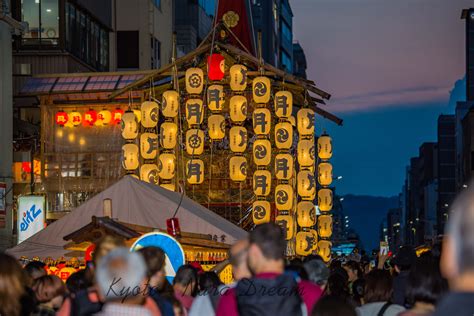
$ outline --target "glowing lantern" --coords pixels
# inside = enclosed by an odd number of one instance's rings
[[[288,210],[292,210],[291,209],[293,205],[293,189],[291,185],[285,184],[280,184],[276,186],[275,191],[275,201],[276,209],[280,211]]]
[[[229,165],[229,172],[231,180],[236,181],[243,181],[246,179],[247,173],[247,161],[245,157],[241,156],[234,156],[230,158]]]
[[[287,118],[292,115],[293,103],[293,96],[291,92],[287,91],[280,91],[276,93],[275,94],[274,101],[275,113],[277,117],[282,118]]]
[[[212,115],[208,117],[208,129],[209,137],[212,139],[223,139],[225,136],[225,119],[223,115]]]
[[[64,126],[68,121],[68,114],[66,112],[62,111],[58,112],[57,112],[55,116],[55,121],[57,125]]]
[[[296,254],[302,256],[306,256],[312,253],[313,248],[315,240],[313,234],[310,232],[301,231],[296,234],[295,250]]]
[[[300,227],[306,228],[314,226],[316,223],[316,212],[315,207],[313,203],[309,201],[302,201],[297,204],[297,222]]]
[[[186,176],[188,183],[193,184],[202,184],[204,180],[204,162],[200,159],[192,159],[187,162],[186,167]]]
[[[332,166],[331,164],[326,162],[327,163],[320,163],[318,166],[318,181],[321,185],[325,186],[329,186],[332,182],[332,177],[333,179],[332,172]]]
[[[297,113],[297,125],[298,131],[300,135],[314,135],[314,128],[315,130],[314,123],[315,115],[313,110],[306,108],[302,108],[304,109],[300,109]]]
[[[161,179],[165,179],[167,180],[171,179],[175,176],[176,158],[174,154],[164,153],[165,154],[160,154],[159,159],[159,166],[158,164],[159,175]]]
[[[134,109],[132,110],[136,117],[138,123],[142,122],[141,121],[142,114],[141,113],[141,109]]]
[[[324,262],[329,262],[331,259],[331,250],[332,244],[330,241],[326,240],[320,240],[318,243],[318,255],[322,258]]]
[[[89,126],[93,126],[97,119],[97,112],[94,110],[90,109],[89,111],[85,112],[84,117],[84,122],[88,124]]]
[[[327,160],[331,158],[332,156],[332,141],[330,137],[326,134],[324,134],[318,138],[318,157],[323,160]]]
[[[312,251],[313,249],[313,251],[317,250],[318,242],[318,235],[316,230],[314,229],[309,229],[308,232],[310,232],[313,236],[313,241],[314,239],[313,245]]]
[[[224,76],[225,70],[225,57],[220,54],[214,53],[208,57],[207,61],[208,65],[208,78],[211,80],[222,80]]]
[[[126,144],[122,146],[122,154],[123,156],[122,165],[125,170],[135,170],[138,168],[139,164],[139,149],[137,145],[135,144]]]
[[[253,95],[253,99],[255,103],[265,103],[269,102],[270,98],[271,86],[270,79],[267,77],[257,77],[253,79],[252,87]]]
[[[161,187],[170,191],[175,191],[175,184],[173,183],[164,183],[160,184],[160,186]]]
[[[254,163],[258,166],[266,166],[270,164],[271,160],[271,144],[269,140],[265,139],[258,139],[254,141],[253,148],[253,155]]]
[[[253,203],[252,208],[252,212],[253,224],[258,225],[270,222],[271,214],[271,206],[269,202],[267,201],[262,201],[258,200],[254,202]]]
[[[264,108],[259,108],[254,110],[253,115],[253,127],[255,134],[260,135],[267,135],[270,133],[271,125],[271,114],[269,110]]]
[[[247,131],[245,127],[237,126],[235,126],[230,129],[229,136],[229,144],[231,151],[236,152],[240,152],[240,153],[245,151],[247,147],[247,137],[248,139]]]
[[[177,91],[171,90],[169,90],[164,92],[162,96],[162,100],[161,109],[163,116],[172,118],[177,116],[179,107],[179,95]]]
[[[229,107],[230,118],[233,122],[237,122],[237,123],[245,121],[245,120],[247,116],[247,100],[244,96],[240,96],[236,95],[238,96],[233,96],[230,98]]]
[[[229,71],[230,75],[230,86],[233,91],[243,91],[246,89],[247,83],[247,69],[244,65],[236,64],[232,66],[231,66]]]
[[[192,156],[195,155],[200,155],[203,153],[204,147],[204,133],[202,130],[196,129],[189,129],[186,133],[186,150],[187,154]]]
[[[315,159],[315,151],[314,142],[312,139],[308,140],[307,139],[303,139],[298,142],[297,149],[297,153],[298,163],[302,166],[310,166],[314,165]]]
[[[157,165],[155,164],[142,164],[140,168],[140,179],[143,181],[154,184],[158,184],[159,182],[159,170]]]
[[[333,193],[331,189],[323,188],[318,191],[318,204],[320,211],[324,212],[328,212],[332,210],[333,204]]]
[[[141,104],[141,123],[143,127],[148,128],[155,128],[158,122],[158,105],[156,102],[152,101],[146,101]]]
[[[285,235],[285,240],[289,240],[293,238],[295,233],[294,221],[292,216],[290,215],[277,215],[274,222],[282,228]]]
[[[315,197],[316,187],[315,178],[314,174],[307,170],[304,170],[297,173],[297,186],[298,194],[302,199],[307,200],[313,200]]]
[[[176,123],[170,122],[165,122],[161,124],[160,131],[160,142],[161,146],[165,149],[172,149],[176,146],[177,140],[177,127]]]
[[[114,124],[119,124],[121,122],[124,111],[121,109],[116,109],[111,113],[112,115],[111,122]]]
[[[58,271],[57,276],[60,277],[63,282],[64,282],[68,279],[70,275],[76,272],[76,269],[72,267],[63,267]]]
[[[200,99],[187,99],[185,108],[186,114],[186,118],[188,125],[195,125],[202,124],[204,116],[203,107],[203,101]]]
[[[275,175],[277,179],[282,180],[288,180],[292,178],[293,176],[294,165],[293,156],[289,154],[277,154],[275,158]]]
[[[263,196],[267,196],[270,194],[271,188],[271,174],[269,171],[265,170],[257,170],[254,172],[253,179],[253,188],[255,195]]]
[[[224,89],[222,85],[212,85],[208,87],[207,92],[207,102],[208,108],[212,111],[220,111],[223,109],[224,101],[225,101],[224,94]]]
[[[318,235],[322,238],[328,238],[332,236],[332,217],[329,215],[320,215],[318,218]]]
[[[140,136],[140,149],[141,155],[143,159],[155,159],[157,154],[158,144],[158,135],[154,133],[142,133]]]
[[[69,114],[69,121],[73,126],[77,126],[81,124],[82,122],[82,116],[79,112],[75,111]]]
[[[127,111],[122,117],[122,123],[121,127],[122,131],[122,137],[125,139],[130,140],[135,139],[138,135],[138,123],[136,119],[136,117],[132,111]]]
[[[202,69],[198,68],[190,68],[186,70],[185,79],[186,87],[186,91],[190,94],[199,94],[202,92],[203,88],[204,77]]]
[[[293,144],[293,128],[290,122],[281,122],[281,123],[277,123],[275,126],[275,144],[278,149],[290,149]]]
[[[106,110],[103,110],[98,113],[97,118],[96,125],[107,125],[111,122],[112,118],[112,114],[110,111]]]

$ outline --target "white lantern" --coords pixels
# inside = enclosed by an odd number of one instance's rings
[[[266,166],[270,164],[271,160],[271,144],[269,140],[265,139],[258,139],[254,141],[253,148],[253,155],[254,163],[258,166]]]
[[[310,166],[314,165],[315,159],[315,153],[314,140],[312,139],[300,139],[297,146],[297,152],[298,162],[301,166],[305,167],[306,166]]]
[[[200,99],[188,99],[186,102],[186,119],[189,126],[195,125],[202,124],[204,116],[203,103],[204,102]]]
[[[243,181],[246,179],[248,166],[247,168],[247,161],[245,157],[241,156],[234,156],[230,158],[229,163],[229,172],[231,180],[236,181]]]
[[[321,256],[324,262],[329,262],[331,259],[331,250],[332,244],[330,241],[326,240],[320,240],[318,243],[318,255]]]
[[[314,174],[307,170],[302,170],[304,171],[299,171],[297,177],[297,183],[298,195],[304,200],[314,200],[315,196],[316,188],[315,178]]]
[[[225,136],[225,119],[223,115],[219,115],[215,114],[208,117],[208,129],[209,137],[214,140],[223,139]]]
[[[270,194],[271,188],[271,174],[269,171],[265,170],[257,170],[254,172],[253,179],[253,188],[255,195],[263,196],[267,196]]]
[[[169,180],[173,178],[174,178],[175,174],[176,162],[176,156],[173,154],[168,153],[164,153],[159,155],[159,164],[158,166],[160,179],[164,179]]]
[[[269,102],[270,98],[271,90],[271,86],[270,79],[267,77],[258,77],[254,78],[252,83],[253,99],[255,103],[265,103]]]
[[[233,91],[243,91],[246,89],[247,83],[247,68],[243,65],[236,64],[232,66],[231,66],[229,71],[230,75],[230,86]]]
[[[155,164],[142,164],[140,168],[140,179],[143,181],[154,184],[158,184],[159,182],[159,173],[158,166]]]
[[[292,178],[293,177],[294,167],[294,163],[293,156],[289,154],[277,154],[275,157],[275,177],[280,180],[288,180]]]
[[[232,152],[237,152],[241,153],[245,151],[247,147],[247,139],[248,137],[246,128],[241,126],[234,126],[230,129],[229,136],[229,145]]]
[[[300,256],[306,256],[312,253],[314,244],[315,242],[313,234],[310,232],[301,231],[296,234],[295,249],[296,254]]]
[[[302,201],[297,204],[297,222],[300,227],[307,228],[314,226],[316,223],[316,212],[315,207],[313,203],[309,201]]]
[[[122,137],[125,139],[130,140],[135,139],[138,135],[138,123],[134,114],[132,111],[126,111],[122,117],[122,125],[121,123]]]
[[[287,118],[292,115],[293,103],[293,96],[291,92],[287,91],[279,91],[275,94],[274,101],[275,113],[277,117],[282,118]]]
[[[193,184],[202,184],[204,180],[204,162],[200,159],[192,159],[187,162],[186,167],[186,176],[188,183]]]
[[[112,115],[110,111],[106,110],[101,110],[97,115],[96,125],[99,126],[103,126],[107,125],[111,122],[112,118]]]
[[[198,68],[190,68],[186,70],[185,78],[186,84],[186,89],[187,93],[192,94],[201,94],[202,90],[203,90],[204,76],[202,69]]]
[[[321,212],[328,212],[332,210],[333,204],[333,194],[332,190],[327,188],[323,188],[318,191],[318,205]]]
[[[291,240],[294,236],[295,232],[294,221],[293,217],[290,215],[277,215],[275,219],[275,223],[280,226],[283,230],[285,236],[285,240]]]
[[[177,91],[171,90],[169,90],[164,92],[162,96],[162,100],[161,109],[163,116],[173,118],[177,116],[179,108],[179,95]]]
[[[177,141],[177,127],[176,123],[170,122],[165,122],[161,124],[160,131],[160,140],[161,146],[165,149],[171,149],[175,148]]]
[[[330,238],[332,235],[332,227],[333,229],[332,222],[332,217],[329,215],[320,215],[318,218],[318,235],[322,238]]]
[[[293,143],[293,128],[290,122],[282,122],[281,123],[277,123],[275,126],[275,144],[278,149],[289,149],[292,147]]]
[[[324,162],[326,163],[320,163],[318,166],[318,179],[319,183],[323,186],[327,186],[331,185],[333,176],[332,173],[332,166],[330,163]]]
[[[314,125],[315,115],[313,109],[304,108],[300,109],[297,113],[297,125],[299,134],[304,136],[308,135],[314,135],[314,131],[315,129]]]
[[[270,222],[271,214],[271,206],[269,202],[265,201],[258,200],[253,202],[252,208],[252,212],[253,224],[258,225]]]
[[[141,108],[139,109],[134,109],[132,110],[136,117],[138,123],[142,122],[141,121],[142,116],[141,112]]]
[[[126,144],[122,146],[122,165],[125,170],[129,170],[129,171],[138,169],[139,163],[139,149],[137,145],[135,144]]]
[[[309,229],[308,232],[310,232],[313,236],[314,241],[312,250],[315,251],[317,250],[318,246],[318,235],[316,230],[314,229]]]
[[[140,136],[140,149],[141,155],[143,159],[155,159],[157,154],[158,144],[158,135],[154,133],[142,133]]]
[[[291,185],[285,184],[280,184],[276,186],[275,191],[275,201],[276,209],[280,211],[288,211],[292,209],[293,205],[293,189]]]
[[[224,93],[224,89],[222,85],[212,85],[208,87],[207,92],[207,98],[208,102],[207,104],[208,108],[212,111],[222,111],[225,100]]]
[[[253,125],[254,133],[258,135],[267,135],[270,133],[271,127],[271,114],[269,110],[265,108],[258,108],[254,110],[253,115]]]
[[[158,105],[156,102],[152,101],[146,101],[141,104],[141,123],[143,127],[148,128],[155,128],[158,122]]]
[[[330,137],[326,134],[324,134],[318,138],[318,154],[319,158],[323,160],[327,160],[331,158],[332,156],[332,141]]]
[[[189,129],[186,133],[186,150],[187,154],[193,156],[202,154],[204,150],[204,133],[202,130],[196,129]]]
[[[229,109],[230,119],[234,122],[239,123],[245,121],[247,116],[247,99],[243,96],[236,95],[231,97],[229,103]]]

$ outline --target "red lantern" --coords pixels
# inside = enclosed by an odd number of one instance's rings
[[[93,255],[95,248],[95,244],[92,244],[86,248],[84,258],[86,262],[91,261],[92,261]]]
[[[95,125],[94,124],[97,120],[97,112],[94,110],[91,109],[85,113],[84,116],[84,120],[85,124],[87,124],[91,126]]]
[[[26,173],[31,173],[31,162],[22,162],[22,170]]]
[[[168,234],[174,237],[181,237],[180,225],[179,222],[178,218],[174,217],[166,220],[167,230]]]
[[[118,108],[113,111],[112,112],[112,117],[111,121],[113,124],[117,124],[121,123],[122,117],[122,116],[124,113],[125,112],[121,109]]]
[[[66,112],[60,111],[61,112],[57,112],[55,116],[55,120],[56,124],[61,125],[59,126],[64,126],[68,121],[68,114]]]
[[[225,66],[225,58],[220,54],[213,54],[208,57],[207,63],[208,61],[208,78],[211,80],[222,80],[224,76]]]

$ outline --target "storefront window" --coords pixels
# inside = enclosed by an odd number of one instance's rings
[[[21,5],[22,21],[28,23],[28,29],[23,35],[23,43],[37,45],[57,45],[59,36],[59,11],[58,0],[22,0]]]
[[[42,42],[46,44],[57,45],[59,36],[59,23],[58,4],[58,0],[41,0],[41,32],[41,38]]]

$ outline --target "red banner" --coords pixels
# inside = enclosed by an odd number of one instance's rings
[[[254,51],[252,41],[252,30],[249,19],[250,14],[247,10],[245,2],[247,0],[222,0],[218,1],[219,4],[217,16],[217,21],[223,21],[236,36],[245,47],[253,54]],[[241,48],[241,45],[230,35],[230,42],[237,47]]]

